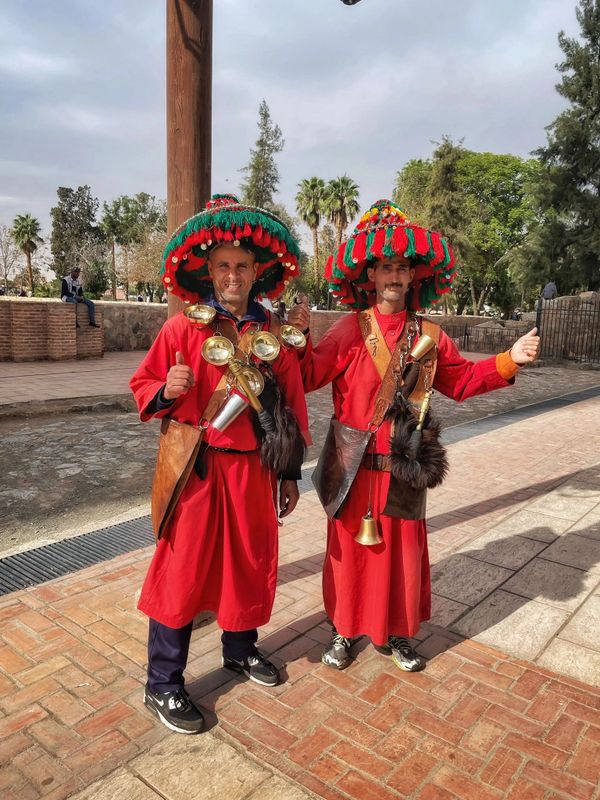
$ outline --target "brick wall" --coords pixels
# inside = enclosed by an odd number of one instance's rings
[[[100,328],[94,328],[90,326],[86,307],[65,304],[58,300],[51,299],[9,298],[1,297],[0,302],[0,360],[24,361],[43,360],[65,360],[77,358],[98,357],[103,355],[102,311],[96,314]],[[80,315],[80,329],[75,326],[75,312]]]

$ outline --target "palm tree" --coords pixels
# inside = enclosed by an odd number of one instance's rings
[[[296,205],[298,214],[301,220],[308,226],[312,233],[313,237],[313,243],[314,259],[313,263],[315,286],[318,282],[319,252],[318,232],[323,211],[323,205],[325,194],[325,182],[316,176],[311,178],[302,180],[298,186],[299,190],[296,196]]]
[[[325,211],[329,220],[336,227],[336,244],[339,249],[345,229],[349,222],[359,211],[358,199],[359,195],[359,188],[352,179],[345,175],[329,181],[326,188],[325,205]]]
[[[34,282],[31,258],[32,254],[36,251],[39,244],[43,243],[43,239],[40,235],[41,227],[39,221],[30,214],[18,215],[14,218],[12,230],[14,240],[18,247],[23,251],[26,256],[29,276],[30,288],[33,296],[34,286]]]

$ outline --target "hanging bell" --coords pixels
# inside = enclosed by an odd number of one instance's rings
[[[193,325],[201,328],[209,325],[214,319],[216,315],[216,309],[211,306],[203,304],[188,305],[184,310],[184,314]]]
[[[216,366],[221,366],[229,362],[235,353],[235,349],[231,341],[225,337],[220,335],[213,335],[204,341],[201,352],[203,357],[207,362]]]
[[[222,432],[250,405],[248,398],[238,389],[230,394],[215,416],[210,423],[210,427]],[[261,373],[255,368],[248,366],[243,366],[242,371],[247,381],[255,395],[259,396],[264,388],[264,379]]]
[[[274,335],[267,331],[260,331],[252,336],[250,348],[253,354],[260,360],[268,362],[275,360],[279,354],[281,347],[278,339]]]
[[[358,533],[353,539],[358,543],[367,546],[373,546],[382,543],[383,539],[380,535],[377,528],[377,522],[372,516],[370,510],[362,517]]]
[[[292,325],[286,323],[281,325],[280,332],[281,339],[289,346],[297,348],[302,348],[306,346],[306,338],[304,333],[299,329]]]

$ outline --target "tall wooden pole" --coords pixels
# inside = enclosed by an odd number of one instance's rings
[[[211,192],[212,66],[212,30],[213,0],[167,0],[167,34],[166,39],[167,83],[167,225],[170,234],[186,220],[202,209]],[[167,313],[171,316],[181,310],[185,304],[169,292]]]

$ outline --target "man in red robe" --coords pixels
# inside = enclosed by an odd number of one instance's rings
[[[447,242],[437,234],[410,224],[403,213],[390,202],[383,200],[369,208],[353,234],[329,260],[326,270],[332,292],[353,308],[372,307],[365,318],[370,326],[365,336],[359,314],[344,314],[314,348],[309,339],[301,361],[304,387],[308,393],[332,382],[334,421],[341,423],[347,440],[362,438],[365,450],[355,475],[345,475],[351,486],[341,505],[328,509],[327,547],[323,571],[324,607],[333,625],[332,637],[322,656],[323,663],[341,670],[349,665],[352,638],[367,634],[375,645],[383,647],[400,669],[415,672],[425,665],[408,640],[431,615],[431,592],[425,516],[425,489],[404,481],[397,490],[396,506],[408,506],[402,519],[389,504],[394,476],[394,459],[400,473],[407,474],[411,455],[409,446],[394,457],[394,429],[388,413],[404,382],[399,371],[411,364],[408,350],[418,342],[425,325],[437,342],[432,388],[458,401],[509,385],[521,366],[535,360],[540,343],[535,329],[516,341],[509,352],[474,363],[463,358],[450,338],[436,326],[422,321],[413,311],[431,304],[450,288],[455,272],[454,258]],[[388,351],[387,364],[397,353],[399,367],[392,392],[381,391],[386,379],[377,365],[382,351]],[[365,516],[376,521],[380,541],[367,546],[355,540]],[[309,308],[300,304],[290,311],[289,322],[307,331],[309,327]],[[409,412],[410,431],[415,428],[419,406]],[[440,482],[446,466],[444,455],[441,473],[429,486]],[[338,443],[337,461],[353,460],[339,455],[344,446]],[[406,408],[408,393],[399,399]]]
[[[201,610],[213,611],[222,630],[223,666],[266,686],[275,686],[279,680],[278,669],[256,649],[257,628],[270,620],[277,575],[278,521],[292,512],[298,500],[297,482],[304,446],[300,431],[307,431],[307,415],[297,353],[282,345],[278,356],[267,364],[248,352],[246,361],[258,369],[297,435],[295,458],[277,474],[261,456],[261,436],[254,411],[248,405],[227,427],[208,425],[197,460],[158,543],[143,586],[138,607],[149,616],[148,677],[143,702],[168,728],[181,733],[199,733],[204,727],[203,714],[185,691],[183,673],[187,662],[193,619]],[[176,232],[166,248],[162,279],[166,287],[185,299],[213,308],[217,315],[209,326],[194,324],[194,318],[181,312],[167,321],[130,382],[143,421],[163,416],[191,426],[200,426],[214,393],[229,375],[227,363],[219,365],[206,361],[208,339],[220,333],[240,343],[255,332],[278,328],[275,318],[253,298],[278,294],[297,270],[298,247],[281,221],[264,211],[241,205],[234,196],[215,196],[204,210]]]

